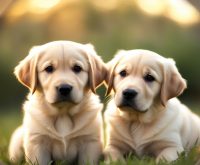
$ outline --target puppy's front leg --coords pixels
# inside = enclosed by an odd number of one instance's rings
[[[120,150],[120,149],[114,146],[110,145],[106,147],[104,151],[104,155],[106,163],[109,163],[111,161],[115,161],[120,160],[121,162],[125,162],[125,160],[123,156],[123,154]]]
[[[102,144],[98,141],[91,141],[84,144],[84,145],[79,152],[78,164],[81,165],[85,165],[89,163],[91,165],[97,165],[102,154]]]
[[[166,160],[167,162],[171,162],[177,159],[178,159],[179,154],[184,151],[184,148],[182,147],[167,147],[166,149],[165,147],[157,157],[156,160],[157,163],[162,160]]]
[[[24,131],[22,126],[20,126],[20,127],[16,129],[11,138],[9,146],[9,155],[10,159],[13,163],[17,163],[18,161],[22,159],[24,151],[23,150],[23,141]]]
[[[31,164],[48,165],[51,160],[51,156],[49,150],[50,152],[50,147],[49,140],[46,138],[39,136],[41,137],[34,136],[30,136],[26,138],[25,139],[24,144],[24,148],[26,159],[26,161],[30,163]]]

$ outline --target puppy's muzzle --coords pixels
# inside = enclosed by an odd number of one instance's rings
[[[120,106],[122,107],[126,106],[124,107],[128,107],[135,111],[141,112],[143,113],[147,111],[148,110],[142,110],[138,108],[136,101],[136,97],[138,96],[138,92],[134,89],[133,89],[127,88],[129,89],[125,89],[122,93],[122,101]]]
[[[73,88],[71,85],[67,84],[63,84],[61,85],[57,87],[56,87],[58,95],[58,99],[59,97],[58,101],[66,101],[70,100],[70,95]]]
[[[137,96],[138,92],[136,90],[132,89],[125,89],[123,92],[123,99],[129,101],[133,99]]]
[[[135,110],[138,110],[135,100],[136,96],[137,98],[138,93],[137,91],[133,89],[128,88],[126,89],[122,92],[122,99],[121,106],[130,107]]]

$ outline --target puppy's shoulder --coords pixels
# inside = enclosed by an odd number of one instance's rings
[[[119,115],[117,109],[116,105],[114,101],[114,99],[112,99],[108,102],[104,115],[108,117],[114,116],[112,117]]]
[[[94,110],[94,109],[98,111],[103,109],[103,103],[101,103],[100,97],[97,95],[91,92],[92,93],[88,93],[90,94],[84,98],[84,101],[79,105],[86,108],[83,109],[93,110]]]
[[[167,107],[167,111],[166,111],[169,117],[170,115],[175,117],[176,119],[176,121],[183,122],[185,122],[187,120],[194,119],[194,116],[196,119],[197,115],[192,112],[185,104],[181,103],[181,101],[179,99],[175,98],[169,100],[166,109]]]
[[[29,113],[33,111],[35,111],[33,112],[44,110],[42,109],[46,109],[49,107],[46,107],[45,101],[43,96],[33,94],[29,93],[26,98],[25,103],[24,101],[23,107],[24,113]]]
[[[172,98],[174,99],[170,99],[167,104],[166,109],[170,111],[178,112],[185,113],[191,113],[190,109],[177,98]]]

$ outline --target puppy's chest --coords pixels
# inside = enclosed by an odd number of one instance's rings
[[[133,145],[137,148],[142,142],[144,137],[142,133],[143,133],[143,129],[141,125],[138,123],[135,123],[131,124],[129,129]]]
[[[74,121],[68,116],[66,115],[62,115],[64,116],[60,116],[55,119],[54,120],[54,126],[55,132],[53,133],[57,136],[52,136],[52,144],[51,144],[53,149],[52,151],[52,155],[55,160],[69,159],[73,159],[75,158],[77,153],[77,148],[78,138],[75,134],[75,138],[73,135],[75,133],[74,131],[75,127],[76,129]],[[68,160],[70,161],[72,160]]]
[[[146,144],[150,143],[149,142],[149,138],[146,135],[148,134],[149,136],[150,130],[146,129],[146,127],[145,127],[139,123],[133,123],[132,125],[131,123],[129,130],[130,128],[130,134],[132,141],[131,139],[132,143],[131,146],[133,150],[138,154],[136,155],[140,155],[144,152],[143,149],[145,148]]]
[[[64,137],[68,135],[72,132],[74,125],[73,121],[69,116],[65,115],[61,116],[57,117],[59,118],[54,119],[54,127],[57,133],[62,137]]]

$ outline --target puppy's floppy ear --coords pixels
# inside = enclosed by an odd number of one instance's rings
[[[108,96],[111,92],[113,88],[114,72],[117,65],[122,57],[126,51],[124,50],[119,50],[113,59],[106,64],[107,69],[107,73],[105,81],[106,81],[107,87],[106,96]]]
[[[31,49],[27,57],[24,59],[15,67],[14,72],[14,73],[18,80],[20,82],[25,86],[29,88],[32,93],[34,93],[36,89],[37,83],[37,71],[36,69],[37,63],[39,56],[39,46],[36,46]]]
[[[107,85],[106,97],[107,96],[111,93],[111,92],[113,88],[114,73],[115,68],[116,66],[116,62],[113,60],[112,60],[106,64],[107,70],[108,70],[107,73],[105,81]]]
[[[163,81],[161,87],[161,91],[160,95],[162,104],[165,106],[167,101],[172,98],[175,97],[179,96],[187,87],[187,85],[185,79],[183,79],[177,68],[173,59],[166,59],[167,61],[163,66]]]
[[[95,90],[98,86],[102,84],[105,79],[107,72],[106,67],[103,61],[100,57],[100,55],[99,57],[94,49],[93,45],[89,44],[84,45],[86,46],[86,50],[89,63],[89,85],[93,93],[96,93]]]

